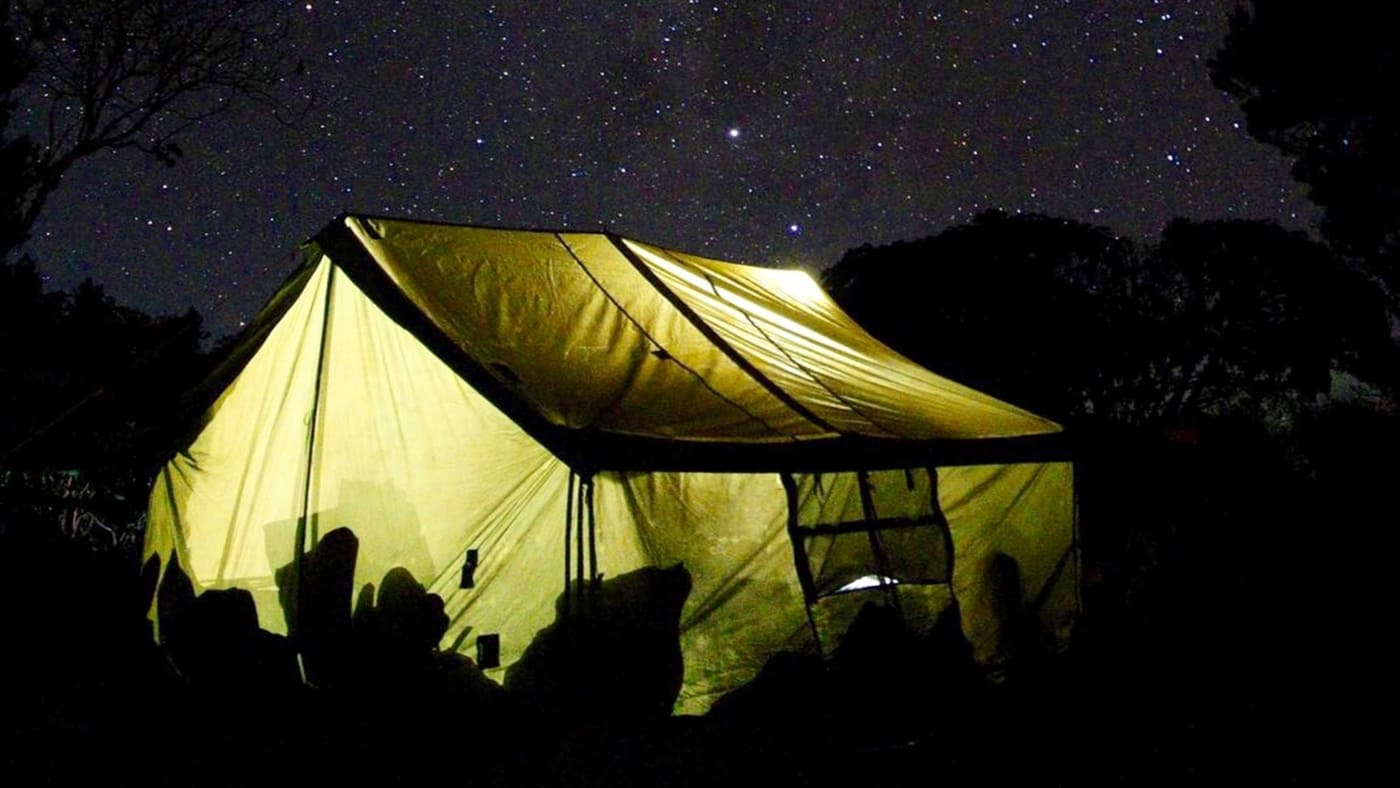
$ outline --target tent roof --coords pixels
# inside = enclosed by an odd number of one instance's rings
[[[610,234],[510,230],[347,215],[330,224],[308,244],[307,264],[260,316],[243,344],[253,349],[325,254],[396,321],[566,462],[582,469],[809,470],[1042,459],[1061,452],[1057,424],[927,371],[878,342],[841,311],[807,272],[749,266],[702,258]]]

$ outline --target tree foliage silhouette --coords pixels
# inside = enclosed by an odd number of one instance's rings
[[[285,51],[290,19],[288,5],[270,0],[227,0],[215,4],[201,0],[4,0],[0,87],[0,152],[7,175],[0,193],[0,258],[6,258],[26,240],[48,199],[74,164],[98,152],[131,148],[170,165],[183,155],[177,138],[200,121],[247,103],[264,104],[281,117],[291,110],[287,80],[302,69]]]
[[[200,347],[203,338],[201,317],[192,309],[180,316],[154,317],[112,301],[101,286],[85,280],[71,293],[45,292],[39,275],[30,261],[0,264],[0,410],[8,416],[0,422],[0,459],[10,466],[75,468],[116,473],[140,487],[164,458],[174,434],[183,427],[171,417],[177,395],[203,374],[207,360]]]
[[[1381,293],[1322,245],[1302,234],[1264,221],[1192,221],[1177,219],[1170,223],[1149,253],[1148,265],[1159,301],[1151,318],[1159,324],[1158,343],[1148,349],[1144,359],[1150,366],[1173,371],[1156,382],[1176,413],[1242,413],[1271,418],[1294,413],[1308,400],[1329,390],[1332,370],[1339,367],[1375,380],[1384,375],[1393,356]]]
[[[1366,260],[1394,287],[1400,284],[1396,255],[1400,248],[1400,113],[1393,98],[1400,89],[1400,72],[1392,24],[1383,4],[1350,4],[1345,9],[1321,14],[1312,5],[1266,0],[1239,5],[1230,17],[1228,37],[1209,65],[1214,84],[1237,98],[1246,116],[1249,134],[1294,158],[1293,177],[1310,187],[1309,199],[1324,209],[1323,234],[1343,253]]]
[[[936,372],[1063,421],[1102,418],[1125,424],[1163,423],[1199,415],[1289,416],[1305,401],[1327,389],[1336,363],[1368,373],[1393,358],[1379,293],[1320,244],[1267,222],[1172,222],[1155,244],[1138,244],[1085,224],[1035,215],[1013,216],[992,212],[923,240],[853,250],[825,274],[825,284],[839,303],[877,336]]]
[[[1073,392],[1077,382],[1094,373],[1089,364],[1103,364],[1109,348],[1091,349],[1103,339],[1095,293],[1132,282],[1121,270],[1135,265],[1133,247],[1101,229],[1067,220],[986,212],[966,225],[950,228],[935,236],[880,248],[866,246],[850,251],[824,275],[825,285],[839,303],[863,325],[904,354],[950,378],[1040,412],[1059,415],[1075,410],[1081,395]]]

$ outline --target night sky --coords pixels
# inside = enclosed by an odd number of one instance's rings
[[[120,302],[161,314],[197,307],[218,336],[253,314],[291,268],[295,246],[343,210],[491,225],[613,231],[683,250],[739,261],[824,268],[853,246],[924,237],[992,207],[1080,219],[1130,236],[1152,237],[1172,218],[1264,218],[1311,230],[1317,217],[1289,176],[1287,159],[1248,138],[1238,106],[1210,85],[1205,63],[1222,41],[1232,0],[997,2],[516,2],[320,0],[297,4],[295,47],[308,69],[299,85],[316,103],[295,129],[277,124],[257,109],[221,115],[180,140],[187,156],[173,169],[125,151],[80,163],[53,198],[29,248],[54,287],[68,287],[90,275]]]

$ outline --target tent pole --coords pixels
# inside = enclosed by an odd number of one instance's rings
[[[586,513],[588,524],[589,570],[589,578],[590,586],[598,579],[597,562],[596,529],[596,515],[594,505],[594,482],[590,476],[584,489],[586,496]]]
[[[322,318],[322,329],[319,346],[311,410],[309,418],[302,506],[295,533],[294,556],[294,579],[295,584],[290,632],[294,645],[301,635],[301,609],[304,590],[304,558],[310,513],[310,499],[319,415],[329,336],[332,297],[336,267],[328,262],[328,272]]]
[[[572,565],[571,544],[573,524],[575,472],[570,468],[566,498],[566,511],[564,541],[564,611],[566,616],[570,609],[570,589]]]
[[[805,547],[802,545],[798,519],[798,489],[796,480],[789,473],[779,473],[780,479],[785,492],[788,505],[788,532],[794,555],[795,568],[803,594],[806,617],[819,655],[825,656],[819,630],[812,611],[812,607],[816,600],[814,583],[807,560]]]
[[[584,534],[585,506],[585,488],[589,481],[588,477],[580,475],[577,491],[577,503],[576,526],[574,530],[575,540],[575,554],[576,570],[575,577],[579,587],[579,598],[583,597],[585,574]]]
[[[941,506],[939,498],[939,476],[937,466],[930,465],[925,469],[930,479],[931,508],[943,532],[947,562],[947,577],[946,582],[949,592],[950,602],[958,616],[959,626],[961,630],[961,608],[957,595],[954,580],[954,574],[956,567],[956,548],[951,531],[951,525]]]

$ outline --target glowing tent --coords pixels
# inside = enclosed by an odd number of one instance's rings
[[[1033,606],[1045,638],[1063,640],[1076,608],[1073,477],[1056,424],[930,373],[881,345],[841,312],[808,274],[710,260],[608,234],[505,230],[346,215],[304,246],[303,263],[263,310],[211,380],[200,429],[158,475],[150,501],[146,556],[177,557],[198,589],[244,587],[256,598],[262,627],[286,631],[276,578],[333,528],[350,528],[358,538],[357,589],[402,566],[443,601],[451,623],[440,647],[474,654],[480,636],[493,635],[504,671],[554,616],[556,599],[572,580],[682,562],[694,581],[680,618],[684,682],[677,710],[702,711],[721,693],[748,681],[779,648],[829,648],[858,599],[898,596],[908,616],[935,611],[957,595],[966,632],[983,659],[999,649],[996,566],[1013,561],[1022,604]]]

